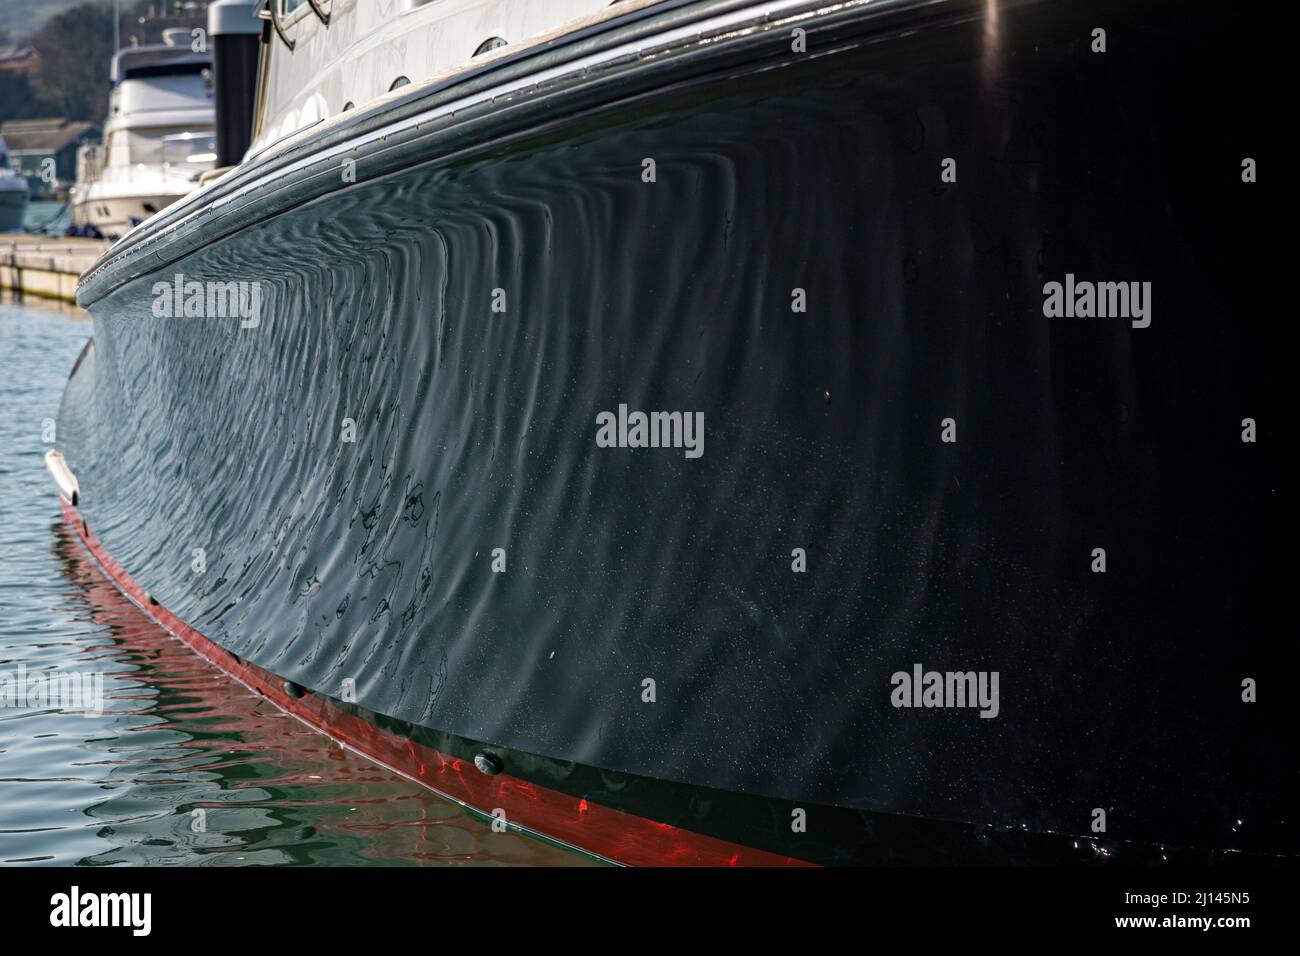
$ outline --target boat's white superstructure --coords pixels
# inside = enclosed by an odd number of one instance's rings
[[[195,52],[188,43],[179,46],[180,37],[168,30],[167,43],[121,49],[113,59],[109,116],[105,123],[103,145],[83,146],[78,153],[77,183],[72,196],[74,226],[91,226],[114,239],[196,188],[199,176],[214,163],[214,111],[210,56],[204,52]]]
[[[25,178],[12,170],[5,141],[0,137],[0,232],[16,231],[22,228],[29,200],[28,185]]]
[[[273,33],[264,53],[252,154],[295,132],[371,102],[410,83],[417,84],[563,27],[573,28],[575,20],[610,11],[610,0],[330,0],[261,0],[261,15],[272,21]],[[624,0],[618,10],[644,5],[648,0]]]

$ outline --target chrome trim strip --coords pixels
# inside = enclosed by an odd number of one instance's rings
[[[319,118],[278,138],[245,158],[241,166],[251,163],[258,158],[274,150],[275,148],[325,121],[323,118]]]

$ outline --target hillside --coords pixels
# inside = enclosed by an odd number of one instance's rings
[[[52,16],[86,0],[3,0],[0,4],[0,35],[9,34],[12,41],[27,37],[36,32]]]

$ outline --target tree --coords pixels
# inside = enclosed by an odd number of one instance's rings
[[[107,111],[113,33],[111,7],[94,3],[86,3],[53,16],[32,39],[32,45],[41,56],[41,65],[32,79],[35,95],[58,114],[74,120],[101,120]]]
[[[28,119],[50,114],[50,108],[38,99],[27,76],[23,73],[16,71],[0,71],[0,122],[18,119]]]

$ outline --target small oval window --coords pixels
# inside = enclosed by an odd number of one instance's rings
[[[354,107],[354,103],[351,101],[346,102],[340,112],[344,112],[348,111]]]
[[[405,86],[409,84],[410,82],[409,78],[405,76],[400,76],[393,81],[388,90],[392,91]]]
[[[507,41],[500,37],[492,37],[482,42],[474,52],[473,57],[507,45]]]

